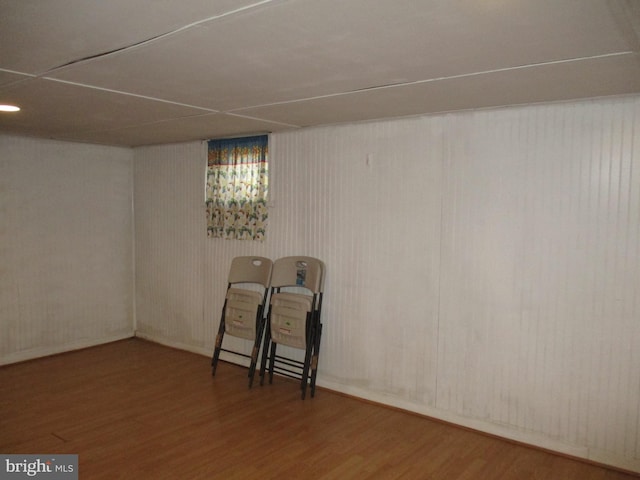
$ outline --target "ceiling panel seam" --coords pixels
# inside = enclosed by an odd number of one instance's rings
[[[276,1],[278,0],[262,0],[255,3],[199,20],[170,31],[118,48],[109,51],[98,53],[74,60],[52,68],[36,76],[42,77],[65,70],[66,68],[94,60],[111,56],[149,45],[160,40],[180,33],[203,24],[244,12]]]
[[[227,113],[265,107],[298,103],[307,101],[348,95],[356,93],[410,86],[423,84],[485,75],[541,67],[545,66],[579,62],[619,56],[632,55],[636,54],[631,51],[625,51],[606,54],[568,59],[559,60],[523,65],[455,75],[432,78],[407,82],[382,85],[347,91],[283,101],[244,107],[229,110]]]
[[[204,111],[208,113],[221,113],[221,111],[201,106],[198,106],[169,100],[153,97],[127,92],[91,85],[54,78],[48,77],[42,77],[43,80],[65,84],[101,91],[139,98],[163,103],[192,108]]]

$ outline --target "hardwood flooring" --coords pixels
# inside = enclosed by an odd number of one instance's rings
[[[298,385],[289,379],[275,378],[273,385],[247,387],[246,369],[221,361],[216,376],[211,378],[208,358],[136,339],[132,339],[0,368],[0,453],[45,454],[78,454],[80,479],[400,479],[458,480],[468,479],[525,480],[529,479],[622,480],[637,477],[530,448],[319,389],[313,399],[300,400]]]

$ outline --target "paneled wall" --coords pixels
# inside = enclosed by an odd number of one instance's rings
[[[204,310],[204,291],[206,232],[202,234],[202,220],[204,216],[205,154],[201,143],[137,149],[134,172],[135,194],[136,280],[136,329],[139,334],[159,340],[169,340],[177,346],[182,345],[199,348],[211,342],[209,328],[205,333]]]
[[[578,447],[575,453],[606,462],[619,460],[638,470],[640,466],[640,237],[640,103],[637,98],[509,109],[498,112],[479,112],[446,117],[448,136],[444,165],[443,230],[437,408],[514,429],[525,434],[544,435],[555,441]]]
[[[4,135],[0,135],[0,362],[9,363],[129,337],[133,334],[133,256],[132,175],[133,153],[130,149],[96,146]]]
[[[268,239],[262,243],[207,239],[203,204],[205,159],[204,144],[198,143],[135,149],[137,331],[139,335],[209,355],[213,347],[230,260],[237,255],[254,254],[272,257],[300,254],[322,257],[328,269],[323,317],[325,326],[318,380],[320,385],[528,443],[640,472],[640,96],[560,104],[529,106],[301,130],[271,135],[271,201]]]

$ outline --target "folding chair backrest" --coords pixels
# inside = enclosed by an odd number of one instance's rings
[[[301,256],[282,257],[274,262],[273,273],[271,280],[271,287],[303,287],[314,293],[321,293],[323,289],[324,275],[324,266],[323,262],[313,257]]]
[[[309,325],[308,320],[310,315],[314,315],[319,308],[319,296],[322,292],[324,276],[324,264],[319,260],[311,257],[293,256],[275,260],[271,284],[273,289],[270,309],[271,331],[271,337],[274,342],[305,350],[309,339],[308,331]],[[302,289],[306,289],[305,293],[279,291],[285,287],[298,287]]]
[[[227,291],[226,298],[225,323],[225,332],[234,336],[251,340],[256,339],[256,317],[266,297],[266,290],[269,286],[272,272],[273,262],[268,258],[253,256],[234,257],[231,264],[228,280],[230,287]],[[258,284],[262,286],[264,293],[231,286],[240,284]]]
[[[268,288],[270,284],[272,271],[273,263],[270,259],[264,257],[252,256],[242,256],[233,258],[228,277],[228,283],[232,284],[241,283],[253,283],[262,285],[264,288]]]

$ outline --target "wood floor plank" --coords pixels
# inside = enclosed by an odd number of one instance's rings
[[[274,478],[317,479],[497,479],[630,480],[634,476],[519,445],[410,414],[319,389],[314,399],[300,400],[296,381],[276,377],[272,385],[247,387],[247,370],[221,361],[216,376],[211,378],[208,358],[136,339],[132,339],[0,368],[0,453],[79,454],[80,479],[265,479]]]

